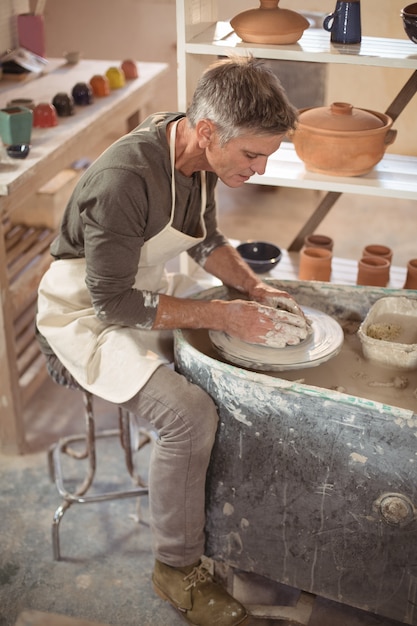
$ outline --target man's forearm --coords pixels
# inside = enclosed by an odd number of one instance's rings
[[[207,259],[204,268],[207,272],[220,279],[226,285],[234,288],[242,293],[250,294],[260,282],[259,278],[249,267],[243,260],[237,251],[230,245],[225,245],[215,249]]]

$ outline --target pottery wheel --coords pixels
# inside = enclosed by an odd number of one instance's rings
[[[274,348],[257,344],[251,344],[234,338],[222,331],[209,331],[209,337],[214,347],[227,361],[253,370],[270,371],[278,371],[313,367],[328,360],[337,354],[341,349],[344,338],[343,330],[337,321],[323,312],[307,307],[302,308],[312,327],[312,331],[305,340],[294,346],[287,346],[283,348]]]

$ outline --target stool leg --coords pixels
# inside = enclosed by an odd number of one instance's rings
[[[82,392],[85,411],[85,425],[86,429],[85,444],[85,449],[80,453],[70,447],[69,442],[75,438],[68,437],[62,440],[53,446],[48,450],[48,460],[49,472],[51,479],[57,483],[58,490],[64,498],[64,501],[57,509],[53,517],[52,526],[52,538],[53,556],[54,560],[61,560],[59,532],[60,523],[63,516],[74,501],[65,498],[66,497],[63,488],[64,480],[62,474],[60,462],[60,451],[75,459],[88,459],[88,466],[87,473],[82,483],[71,497],[76,497],[84,495],[92,484],[95,475],[96,467],[95,428],[92,400],[92,395],[87,392]]]
[[[71,502],[65,501],[59,506],[55,512],[53,519],[52,526],[52,539],[53,555],[53,559],[57,561],[61,560],[60,546],[59,529],[60,522],[65,512],[70,506]]]
[[[83,390],[85,430],[84,434],[61,437],[55,445],[51,446],[48,452],[48,460],[49,472],[63,501],[54,514],[52,524],[52,536],[53,556],[54,560],[61,560],[60,541],[60,523],[64,514],[72,504],[76,503],[80,504],[132,497],[136,497],[138,505],[137,521],[140,521],[140,496],[149,494],[147,485],[136,471],[132,454],[153,441],[154,437],[145,429],[140,429],[138,442],[133,443],[131,428],[131,414],[119,407],[119,428],[110,430],[99,430],[95,433],[95,420],[93,412],[93,395]],[[124,450],[125,464],[134,484],[132,489],[120,491],[108,491],[104,493],[94,493],[90,495],[86,493],[92,484],[96,474],[96,438],[118,437]],[[64,477],[64,469],[61,462],[63,455],[78,460],[84,460],[86,465],[84,477],[78,487],[71,491],[66,487]],[[80,450],[76,443],[82,443],[84,447]]]

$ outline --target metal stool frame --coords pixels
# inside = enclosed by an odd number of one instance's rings
[[[137,445],[133,448],[130,424],[131,414],[126,410],[118,406],[119,427],[115,429],[96,431],[93,407],[93,398],[92,394],[78,386],[83,396],[84,407],[85,433],[63,437],[50,447],[48,451],[48,463],[50,478],[54,482],[63,501],[55,511],[52,524],[52,543],[54,560],[61,560],[59,529],[61,520],[66,511],[74,504],[83,504],[110,500],[144,496],[148,494],[148,488],[140,476],[136,473],[132,454],[153,441],[153,433],[143,428],[138,428],[139,437]],[[134,485],[131,489],[86,495],[92,485],[96,474],[96,439],[118,437],[124,452],[126,466]],[[72,491],[67,490],[64,484],[64,476],[62,466],[63,454],[78,460],[87,460],[87,470],[83,481]],[[71,446],[77,442],[84,442],[84,449],[78,450]]]

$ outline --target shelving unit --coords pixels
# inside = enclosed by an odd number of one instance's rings
[[[177,5],[178,87],[179,110],[185,110],[198,78],[213,58],[231,53],[245,55],[249,53],[263,59],[350,65],[410,69],[411,75],[385,112],[395,121],[417,91],[417,48],[411,41],[363,36],[361,44],[349,45],[335,45],[330,43],[330,35],[322,29],[309,28],[296,44],[282,46],[244,43],[234,32],[229,22],[217,21],[218,0],[178,0]],[[292,143],[281,144],[280,149],[270,158],[264,176],[252,176],[250,183],[311,189],[327,192],[306,224],[302,228],[289,246],[289,250],[296,251],[300,249],[305,235],[315,230],[330,210],[342,193],[349,193],[417,200],[417,157],[386,154],[382,161],[369,174],[359,177],[336,177],[314,174],[306,171],[303,162],[296,156]]]
[[[51,225],[53,216],[48,216],[48,224],[40,225],[51,205],[40,207],[34,197],[36,192],[74,162],[88,154],[106,137],[120,132],[122,123],[128,131],[151,112],[153,98],[168,67],[162,63],[138,63],[139,78],[129,82],[121,89],[113,90],[108,97],[98,99],[90,106],[77,108],[75,115],[60,119],[56,127],[45,129],[32,129],[32,149],[27,159],[10,162],[0,159],[0,391],[0,452],[22,453],[27,450],[24,417],[24,410],[36,390],[47,375],[44,360],[36,340],[34,322],[39,281],[51,262],[49,247],[56,234],[56,227]],[[50,59],[48,70],[41,76],[21,83],[3,80],[0,86],[0,106],[4,107],[8,101],[17,98],[27,98],[39,102],[50,102],[56,92],[68,90],[69,86],[81,81],[88,81],[94,74],[104,74],[109,66],[117,65],[119,61],[83,60],[77,65],[68,65],[60,59]],[[18,216],[25,206],[25,222],[20,222]]]
[[[310,491],[311,466],[319,457],[328,472],[323,484],[331,490],[352,477],[352,464],[341,462],[340,452],[333,446],[328,457],[324,449],[329,433],[329,423],[348,424],[348,455],[351,451],[352,434],[361,432],[358,420],[360,399],[356,398],[344,406],[336,402],[327,417],[325,411],[326,403],[318,409],[305,405],[298,416],[295,407],[302,402],[301,392],[295,393],[289,404],[281,398],[271,402],[271,385],[267,385],[267,407],[263,413],[259,400],[262,388],[247,397],[256,398],[253,415],[245,401],[229,404],[229,396],[223,394],[225,374],[212,376],[214,366],[211,362],[209,380],[222,379],[221,398],[215,398],[221,412],[222,429],[214,453],[219,452],[208,475],[209,494],[221,493],[218,511],[213,508],[209,499],[207,521],[208,553],[214,555],[228,575],[235,569],[257,574],[326,598],[368,610],[371,606],[369,599],[379,597],[372,611],[383,616],[415,624],[413,583],[406,580],[404,597],[398,593],[401,586],[395,575],[390,579],[395,562],[400,564],[401,575],[410,568],[409,539],[385,525],[371,527],[375,519],[362,513],[374,503],[378,472],[370,470],[370,458],[381,460],[383,490],[402,474],[396,468],[404,457],[405,445],[397,444],[402,453],[397,460],[395,446],[389,445],[395,461],[385,466],[386,457],[373,453],[363,457],[366,480],[362,495],[365,503],[357,517],[350,508],[346,525],[335,521],[336,513],[327,515],[323,508],[334,505],[335,491],[324,493],[317,507],[308,508],[315,497]],[[395,121],[417,92],[417,48],[411,41],[364,37],[360,45],[344,46],[330,44],[330,34],[318,28],[308,29],[298,43],[286,46],[249,44],[241,41],[227,22],[217,20],[221,0],[177,0],[178,92],[180,110],[185,110],[201,73],[216,58],[232,52],[266,59],[356,66],[358,73],[363,66],[408,69],[410,74],[385,112]],[[270,157],[264,176],[252,176],[250,183],[323,191],[322,201],[289,247],[291,254],[285,254],[284,267],[297,276],[298,251],[302,246],[305,234],[313,232],[340,196],[345,193],[405,199],[417,202],[417,157],[388,153],[368,175],[357,177],[333,177],[308,172],[289,141]],[[267,485],[273,461],[266,463],[257,483],[256,471],[260,437],[268,450],[274,435],[262,430],[272,413],[277,420],[270,432],[280,429],[286,410],[288,406],[289,428],[278,435],[279,450],[274,459],[282,460],[295,487],[291,488],[280,467]],[[299,433],[306,423],[312,424],[316,420],[313,439],[318,438],[318,451],[313,462],[306,458],[302,472],[295,469],[297,461],[287,461],[291,450],[298,461],[311,450],[310,445],[294,446],[294,433]],[[253,434],[257,440],[239,455],[242,465],[251,467],[241,493],[236,486],[236,476],[242,477],[242,468],[221,462],[231,450],[236,452],[236,442],[248,441]],[[380,409],[372,427],[372,416],[368,414],[365,423],[364,450],[376,428],[380,427],[382,441],[394,441],[387,433],[397,420],[382,422]],[[337,258],[337,281],[339,285],[354,283],[354,262]],[[356,550],[372,555],[367,568],[359,569],[356,554],[351,566],[343,561]],[[349,295],[348,308],[356,296],[362,307],[373,288],[361,294],[354,285]],[[358,499],[357,481],[353,481],[354,497],[342,488],[342,501],[349,506]],[[331,286],[322,291],[331,296],[340,308],[340,297]],[[314,402],[323,392],[320,386],[308,386]],[[298,494],[307,481],[307,497],[287,497],[287,493]],[[233,503],[231,516],[224,514],[224,503],[230,497]],[[272,522],[265,523],[270,533],[265,544],[262,525],[269,514]],[[289,533],[300,522],[292,549],[289,542]],[[393,541],[397,541],[394,560],[386,554]],[[316,568],[318,559],[328,555],[330,560],[321,568]],[[411,493],[415,478],[411,467],[411,482],[403,491]],[[346,548],[346,536],[355,537],[352,550]],[[242,422],[236,416],[238,412],[249,419],[241,431]],[[401,288],[405,275],[397,274],[395,284]],[[281,561],[284,569],[275,575],[272,570]],[[403,562],[398,547],[403,539],[405,548]],[[310,575],[309,563],[315,575],[305,581],[301,580],[304,574]],[[313,537],[311,550],[300,546]],[[277,607],[268,607],[270,617],[276,616]],[[273,568],[266,570],[265,563],[270,555]],[[210,384],[209,394],[216,395],[216,384]],[[318,518],[320,529],[316,534],[312,526]],[[320,431],[324,427],[325,437],[320,448]],[[353,518],[359,523],[354,532],[350,523]],[[373,592],[372,585],[378,577],[378,592]],[[352,587],[347,595],[343,588],[345,582]],[[300,297],[302,287],[297,283],[295,293]],[[297,502],[301,505],[296,514],[291,514]],[[199,382],[208,377],[198,372]],[[274,505],[267,499],[272,492]],[[249,536],[252,528],[256,542]],[[363,399],[364,405],[369,406],[371,401]],[[344,538],[336,540],[337,531]],[[224,0],[222,10],[230,4]],[[341,418],[333,418],[338,410]],[[387,545],[382,537],[387,533]],[[265,489],[258,489],[261,481]]]

